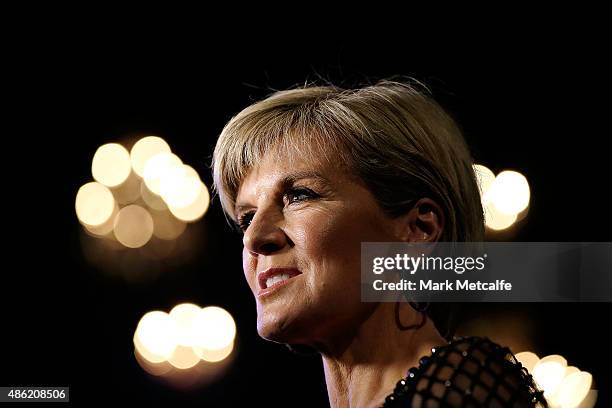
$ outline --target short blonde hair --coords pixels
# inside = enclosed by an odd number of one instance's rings
[[[430,197],[442,207],[446,221],[441,241],[482,241],[484,234],[483,211],[471,156],[459,127],[437,102],[432,99],[428,90],[416,81],[408,83],[385,80],[372,85],[356,89],[344,89],[333,86],[310,86],[278,92],[245,108],[228,122],[221,133],[214,150],[211,166],[213,170],[213,197],[218,194],[225,214],[236,222],[234,208],[240,184],[251,168],[268,153],[280,158],[291,152],[298,152],[304,160],[320,160],[341,165],[350,177],[360,180],[367,186],[385,213],[392,217],[399,216],[411,208],[416,200],[423,197]]]

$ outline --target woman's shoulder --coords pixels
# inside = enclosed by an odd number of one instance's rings
[[[433,349],[431,354],[420,359],[419,366],[408,369],[407,377],[399,380],[393,393],[386,398],[384,407],[430,406],[429,401],[435,401],[433,406],[447,407],[482,406],[517,407],[529,407],[546,406],[542,391],[538,390],[531,375],[514,356],[508,347],[504,347],[485,337],[469,336],[467,337],[456,337],[449,343]]]

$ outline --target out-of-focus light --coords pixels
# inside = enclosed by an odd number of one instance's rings
[[[549,405],[554,408],[592,408],[596,402],[597,396],[597,390],[590,390],[592,383],[592,377],[590,373],[580,370],[576,367],[572,366],[568,367],[566,359],[560,355],[550,355],[540,359],[533,352],[525,352],[517,353],[515,356],[528,371],[532,374],[535,381],[539,388],[544,391],[544,395]]]
[[[120,210],[115,219],[114,228],[114,233],[117,240],[127,247],[132,248],[138,248],[144,246],[150,239],[153,233],[153,219],[146,209],[137,205],[128,205]]]
[[[591,408],[595,407],[595,404],[597,400],[598,392],[596,389],[592,389],[588,391],[587,395],[584,399],[578,406],[577,408]]]
[[[540,360],[533,369],[532,374],[537,384],[544,392],[544,396],[547,398],[551,397],[557,390],[565,375],[566,363],[565,359],[557,355],[548,356]]]
[[[141,197],[148,207],[154,210],[161,211],[167,210],[168,208],[164,200],[159,196],[153,193],[148,189],[144,180],[142,180],[140,187],[140,191]]]
[[[172,355],[169,357],[168,362],[173,366],[179,369],[183,369],[183,370],[191,368],[198,364],[200,361],[200,357],[196,353],[192,347],[185,346],[181,345],[177,345]]]
[[[140,197],[140,188],[141,180],[132,170],[130,174],[124,183],[117,187],[112,189],[113,194],[119,205],[125,205],[136,202]]]
[[[174,320],[176,331],[176,338],[177,344],[184,346],[194,346],[193,325],[195,317],[199,314],[202,309],[197,305],[190,303],[184,303],[176,306],[171,310],[169,315]]]
[[[178,219],[167,210],[165,211],[152,211],[151,213],[154,223],[154,229],[153,234],[160,239],[168,241],[178,238],[186,229],[186,223]]]
[[[139,348],[135,348],[134,354],[137,361],[142,368],[150,374],[156,376],[160,376],[164,375],[168,373],[172,370],[172,366],[169,362],[165,360],[158,362],[152,362],[148,359],[144,357],[141,353]]]
[[[515,171],[503,171],[496,176],[484,197],[484,202],[492,202],[497,210],[502,213],[508,215],[515,215],[527,208],[530,198],[530,189],[526,177]]]
[[[225,359],[232,353],[234,346],[234,341],[225,347],[221,349],[217,349],[213,350],[199,347],[194,347],[194,350],[201,359],[205,361],[213,363],[221,361]]]
[[[86,224],[82,224],[84,228],[85,228],[87,232],[95,237],[100,238],[104,237],[112,239],[113,236],[112,231],[113,231],[115,218],[119,211],[119,207],[115,204],[114,209],[113,207],[113,212],[107,221],[102,224],[98,226],[91,226]]]
[[[495,175],[490,169],[483,165],[478,164],[474,164],[473,167],[475,172],[481,198],[485,196],[486,193],[489,189],[495,179]]]
[[[176,330],[174,322],[167,313],[159,311],[152,311],[144,315],[141,319],[137,327],[134,338],[135,345],[146,359],[153,363],[159,363],[168,359],[173,353],[176,347]]]
[[[490,202],[485,203],[484,206],[485,223],[487,227],[493,230],[503,230],[508,228],[515,222],[517,218],[517,214],[506,214],[498,210],[494,203],[489,201]]]
[[[144,171],[147,161],[154,156],[163,152],[170,153],[171,150],[167,142],[165,142],[162,138],[154,136],[147,136],[137,141],[133,146],[130,152],[131,164],[134,171],[139,177],[144,177]]]
[[[84,185],[78,190],[75,202],[75,207],[78,219],[81,223],[91,227],[99,227],[110,219],[113,214],[115,207],[115,200],[110,190],[105,186],[97,182],[91,182]]]
[[[199,195],[202,183],[198,174],[191,166],[185,165],[179,165],[170,168],[160,177],[159,188],[160,194],[169,207],[175,207],[182,208],[193,204]]]
[[[133,338],[135,349],[135,358],[144,370],[155,376],[162,376],[172,384],[181,388],[190,387],[199,383],[213,381],[221,376],[231,362],[231,356],[235,346],[236,329],[234,321],[230,314],[222,308],[214,306],[202,308],[192,303],[183,303],[174,307],[169,314],[158,311],[150,312],[144,315],[138,325]]]
[[[586,397],[592,385],[592,376],[590,373],[583,371],[579,371],[568,375],[563,380],[559,387],[559,391],[553,402],[564,408],[577,407]]]
[[[552,355],[549,355],[544,357],[539,361],[540,363],[555,362],[559,364],[565,368],[567,367],[567,361],[563,356],[556,354]]]
[[[109,143],[99,147],[93,157],[91,170],[94,179],[100,183],[109,187],[117,187],[126,181],[131,171],[131,164],[129,152],[121,145],[116,143]]]
[[[183,164],[179,157],[170,152],[163,152],[157,154],[149,159],[146,163],[144,169],[144,178],[147,188],[153,193],[160,196],[160,185],[161,179],[169,173],[172,168],[179,166]]]
[[[229,312],[217,306],[210,306],[202,309],[193,320],[193,330],[194,342],[197,347],[207,350],[219,350],[226,349],[229,345],[233,343],[236,333],[236,326],[234,320]]]
[[[168,208],[175,217],[185,222],[194,222],[201,218],[206,212],[210,203],[210,196],[206,185],[201,182],[199,184],[199,192],[194,202],[190,205],[186,207],[177,207],[169,206]]]
[[[531,372],[539,360],[539,357],[534,353],[527,351],[523,352],[521,352],[516,354],[515,356],[518,361],[529,371]]]

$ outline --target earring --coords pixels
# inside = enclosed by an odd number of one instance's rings
[[[423,311],[427,308],[419,309],[421,308],[417,306],[415,307],[412,301],[410,304],[417,312],[421,314],[421,318],[419,323],[414,324],[410,325],[405,325],[401,322],[400,315],[400,301],[396,301],[395,306],[395,321],[398,328],[403,331],[413,329],[419,329],[425,325],[427,318],[427,314]],[[428,306],[428,304],[425,305]]]

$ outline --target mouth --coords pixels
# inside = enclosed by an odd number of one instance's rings
[[[277,291],[280,288],[290,283],[291,279],[301,274],[301,272],[296,268],[278,268],[270,268],[258,274],[257,279],[259,286],[259,290],[257,294],[258,297],[262,297]]]

